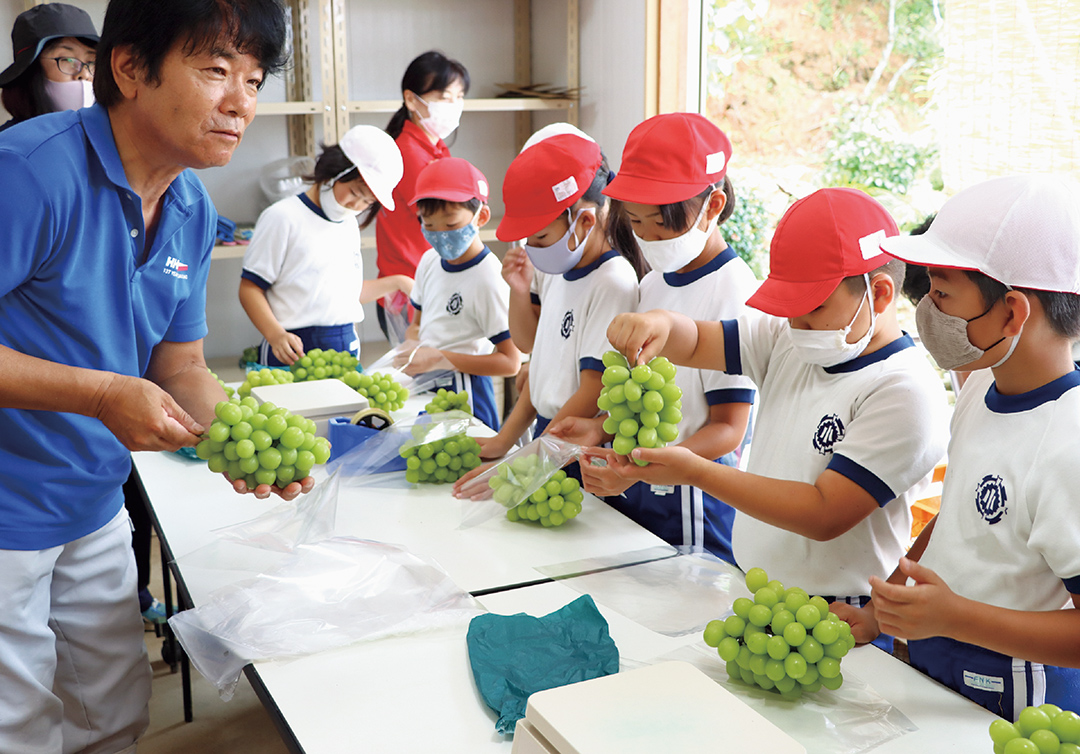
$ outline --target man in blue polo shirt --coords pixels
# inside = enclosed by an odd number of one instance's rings
[[[224,394],[204,365],[205,289],[217,215],[200,181],[186,169],[226,165],[254,114],[257,93],[265,77],[283,64],[286,17],[276,0],[210,3],[187,0],[112,0],[108,6],[99,50],[94,107],[35,118],[0,135],[0,171],[6,188],[0,203],[0,668],[0,752],[130,752],[147,724],[150,675],[136,602],[135,569],[121,487],[130,470],[130,451],[170,449],[194,445]],[[279,492],[289,500],[312,486],[307,480]]]

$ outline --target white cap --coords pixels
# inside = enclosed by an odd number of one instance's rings
[[[522,148],[522,152],[539,142],[556,135],[570,134],[592,142],[596,141],[572,124],[565,122],[556,122],[543,127],[539,129],[530,136]]]
[[[358,171],[366,184],[380,204],[392,212],[395,208],[392,192],[403,176],[403,162],[399,149],[391,136],[377,127],[368,125],[359,125],[349,129],[339,142],[339,146]]]
[[[919,265],[976,270],[1008,286],[1056,292],[1080,293],[1080,185],[1074,179],[1060,175],[1033,174],[994,178],[967,188],[945,202],[927,231],[923,235],[889,237],[881,242],[882,250],[904,261]]]

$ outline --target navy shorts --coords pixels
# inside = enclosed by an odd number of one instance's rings
[[[340,352],[348,352],[359,358],[359,341],[355,331],[354,325],[350,324],[331,326],[314,326],[289,330],[290,333],[297,335],[301,338],[305,352],[315,348],[326,350],[330,349]],[[280,367],[287,366],[275,357],[267,341],[263,340],[259,348],[259,363],[272,367]]]

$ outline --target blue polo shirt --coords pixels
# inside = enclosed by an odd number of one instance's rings
[[[153,348],[162,341],[189,342],[206,336],[205,295],[217,215],[203,185],[189,170],[177,177],[166,192],[151,249],[145,250],[141,201],[129,186],[115,143],[106,109],[98,106],[38,117],[0,133],[0,171],[4,186],[0,215],[0,344],[22,353],[58,363],[134,376],[145,374]],[[130,470],[130,454],[99,420],[75,414],[2,408],[0,412],[0,549],[38,550],[69,542],[97,530],[117,514],[123,503],[121,487]]]

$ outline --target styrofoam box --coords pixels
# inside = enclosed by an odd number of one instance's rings
[[[688,662],[666,662],[535,693],[529,699],[524,720],[520,720],[516,728],[512,754],[655,754],[661,752],[727,751],[761,751],[773,754],[806,754],[806,748]]]
[[[260,403],[269,402],[312,420],[316,423],[316,436],[326,436],[327,432],[328,420],[333,417],[346,416],[352,417],[356,412],[369,407],[368,399],[338,379],[325,379],[302,382],[253,387],[250,394]]]

